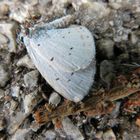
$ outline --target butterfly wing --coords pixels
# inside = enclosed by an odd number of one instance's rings
[[[70,72],[77,71],[81,69],[84,69],[91,64],[91,63],[95,57],[95,47],[94,40],[92,36],[92,35],[88,29],[82,26],[72,26],[72,27],[61,29],[56,29],[46,30],[43,28],[36,29],[32,34],[31,41],[31,45],[38,53],[47,57],[48,64],[50,64],[53,68],[54,66],[65,71]],[[53,64],[52,62],[53,60]]]
[[[43,55],[38,55],[38,51],[37,53],[36,50],[32,49],[28,42],[28,46],[26,46],[29,54],[35,65],[40,72],[41,74],[52,87],[59,93],[66,98],[72,101],[77,102],[83,99],[85,95],[87,95],[90,88],[93,82],[94,77],[95,73],[95,63],[91,63],[86,69],[73,72],[69,72],[61,71],[63,70],[56,67],[51,67],[53,66],[46,62],[48,58]]]

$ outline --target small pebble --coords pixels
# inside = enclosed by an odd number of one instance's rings
[[[24,101],[24,107],[25,113],[26,113],[30,112],[33,108],[39,101],[40,99],[40,95],[37,91],[36,89],[35,91],[34,91],[29,94],[25,96]]]
[[[1,5],[0,3],[0,14],[1,16],[5,16],[8,15],[9,11],[9,5],[7,4],[2,3]]]
[[[4,98],[5,95],[4,90],[0,89],[0,101],[3,97]]]
[[[113,129],[111,129],[107,130],[107,131],[103,133],[103,140],[116,140],[116,137],[113,131],[111,130]]]
[[[139,128],[140,126],[140,117],[139,115],[136,119],[136,124]]]
[[[4,87],[9,79],[10,79],[10,77],[7,69],[8,69],[6,65],[0,64],[0,87]]]
[[[115,107],[111,113],[110,115],[114,118],[116,118],[119,114],[120,112],[121,102],[117,101],[119,102],[116,102]]]
[[[114,58],[114,42],[110,39],[106,38],[108,39],[102,39],[98,41],[97,42],[97,49],[100,53],[98,54],[102,57],[100,58],[111,59],[113,56]]]
[[[130,35],[130,40],[132,44],[136,44],[138,40],[138,38],[136,34],[132,32]]]
[[[20,87],[18,86],[12,86],[11,89],[11,93],[12,97],[17,97],[18,99],[20,92]]]
[[[100,67],[100,77],[107,85],[109,89],[110,86],[112,81],[115,76],[114,70],[114,66],[111,61],[107,60],[105,60],[101,62]]]
[[[30,18],[29,5],[24,4],[20,3],[16,4],[18,5],[13,5],[13,8],[11,5],[10,9],[11,13],[10,11],[10,18],[20,23],[22,23],[26,21],[26,19]]]
[[[13,134],[11,140],[25,140],[26,138],[29,140],[32,140],[28,138],[27,137],[28,134],[30,131],[29,127],[28,129],[19,129],[15,132],[17,133],[14,133],[14,136]]]
[[[72,122],[68,117],[65,117],[62,121],[63,128],[65,132],[68,136],[70,136],[71,139],[80,140],[84,140],[84,138],[80,131]]]
[[[55,131],[51,130],[47,130],[43,135],[45,136],[46,140],[52,140],[56,139],[57,134],[56,133]]]
[[[60,103],[61,99],[60,95],[56,92],[54,92],[50,95],[49,100],[49,104],[51,104],[55,106],[56,106]]]
[[[32,61],[28,55],[23,56],[25,57],[20,58],[16,65],[19,67],[22,66],[26,67],[30,69],[35,69],[35,67]]]
[[[37,87],[37,85],[39,73],[37,70],[34,70],[24,75],[24,82],[26,87],[30,89],[34,89],[32,88]]]
[[[14,112],[17,108],[19,104],[18,101],[12,99],[10,102],[10,109],[12,114],[13,112],[13,110]]]
[[[98,140],[102,140],[103,132],[104,131],[98,131],[95,135],[95,139]]]
[[[6,121],[4,117],[2,115],[0,118],[0,131],[1,131],[6,128]]]
[[[0,48],[4,48],[7,44],[8,46],[8,41],[9,41],[7,37],[5,35],[0,33]]]
[[[18,26],[19,25],[15,22],[0,22],[0,32],[5,35],[8,39],[8,48],[9,52],[16,52],[16,44],[17,46],[16,41],[16,33]]]

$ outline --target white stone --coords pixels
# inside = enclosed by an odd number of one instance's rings
[[[8,39],[5,35],[0,33],[0,47],[4,45],[8,44]]]
[[[9,11],[9,5],[3,2],[1,2],[0,5],[0,16],[3,16],[1,17],[8,15]]]
[[[12,99],[10,102],[10,114],[12,114],[17,108],[19,104],[18,101]]]
[[[79,130],[72,122],[68,117],[65,117],[62,121],[63,128],[66,134],[72,138],[70,139],[79,140],[84,140],[84,138],[80,131]]]
[[[26,87],[31,89],[35,87],[37,87],[37,85],[39,73],[37,70],[32,70],[34,71],[28,72],[28,73],[24,75],[24,82]]]
[[[6,121],[4,117],[2,116],[0,116],[0,131],[6,128]]]
[[[18,86],[12,86],[11,89],[11,93],[13,97],[17,97],[18,99],[20,91],[20,87]]]
[[[104,134],[103,132],[103,140],[116,140],[116,137],[113,131],[111,130],[113,129],[111,129],[107,130]]]
[[[7,37],[9,40],[8,44],[8,48],[10,52],[16,52],[16,30],[18,27],[17,23],[13,22],[0,22],[0,33],[4,34],[6,37],[7,35]]]
[[[55,105],[56,106],[60,103],[61,99],[61,98],[59,94],[55,92],[54,92],[50,95],[49,100],[49,104]]]
[[[12,136],[11,140],[25,140],[26,138],[27,133],[29,133],[30,129],[31,128],[27,129],[18,129],[16,133]]]
[[[23,56],[25,57],[20,58],[16,65],[20,67],[20,66],[24,66],[30,69],[35,69],[35,67],[33,63],[32,62],[32,61],[28,55]]]
[[[0,65],[0,87],[4,87],[9,79],[10,77],[9,76],[9,72],[8,74],[6,66],[2,65]]]
[[[24,101],[24,107],[25,113],[29,113],[38,102],[40,100],[40,96],[37,91],[36,89],[35,91],[25,96]]]
[[[10,14],[10,18],[15,20],[16,21],[20,23],[22,23],[26,21],[26,19],[30,17],[29,10],[29,5],[24,5],[26,4],[23,5],[22,3],[18,3],[14,5],[13,4],[10,8],[11,12]]]
[[[5,90],[0,89],[0,99],[1,99],[5,96],[4,91]]]

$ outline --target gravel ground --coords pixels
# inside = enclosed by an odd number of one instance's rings
[[[134,77],[134,73],[129,77],[130,73],[140,67],[140,0],[33,0],[35,1],[27,0],[1,0],[0,3],[0,111],[0,139],[3,140],[60,140],[140,140],[140,109],[139,92],[136,97],[133,97],[121,99],[114,102],[115,106],[113,110],[110,114],[98,115],[87,115],[83,112],[66,116],[59,121],[53,120],[44,124],[38,124],[35,119],[32,110],[38,108],[46,103],[53,104],[57,110],[58,106],[67,101],[62,96],[55,92],[52,88],[44,79],[38,71],[30,58],[20,35],[20,33],[25,31],[25,28],[30,28],[50,22],[70,14],[73,20],[66,21],[60,26],[67,28],[68,26],[73,24],[82,25],[88,28],[91,32],[95,40],[96,52],[96,77],[90,92],[89,96],[98,91],[109,91],[115,86],[114,81],[121,76],[121,84],[128,82],[125,78],[125,76],[131,79],[136,78],[137,89],[140,89],[140,69]],[[57,115],[61,117],[61,112]],[[126,101],[130,101],[131,105]]]

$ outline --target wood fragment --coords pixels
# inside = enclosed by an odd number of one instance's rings
[[[112,102],[119,99],[126,97],[139,91],[140,91],[140,89],[132,88],[127,88],[119,87],[121,88],[116,88],[111,91],[107,93],[99,93],[96,95],[94,95],[86,100],[82,103],[76,103],[70,102],[64,103],[56,108],[55,110],[51,112],[47,110],[45,106],[44,106],[37,110],[34,114],[35,119],[38,123],[43,124],[41,123],[46,123],[53,120],[54,119],[58,118],[62,118],[66,116],[78,114],[78,113],[83,112],[92,111],[94,115],[98,115],[102,114],[109,113],[109,109],[112,110],[109,108],[107,108],[107,106],[105,104],[106,101]]]

